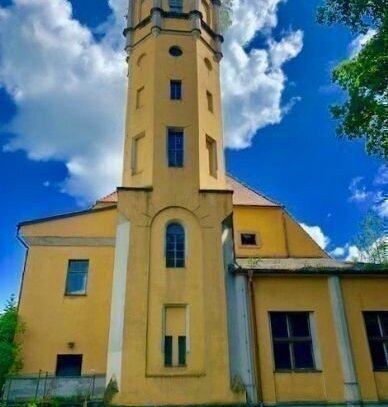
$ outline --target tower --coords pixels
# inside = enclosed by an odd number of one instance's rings
[[[125,31],[128,60],[128,94],[123,177],[123,186],[118,189],[118,213],[107,370],[107,380],[116,379],[119,389],[114,403],[141,405],[147,404],[196,404],[213,402],[228,403],[241,401],[242,397],[231,392],[228,353],[225,282],[222,243],[222,224],[232,213],[232,192],[226,188],[223,151],[219,68],[222,38],[219,27],[220,0],[133,0],[129,2],[128,23]]]

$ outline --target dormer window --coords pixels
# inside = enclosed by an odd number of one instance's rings
[[[258,246],[257,241],[257,237],[256,233],[244,232],[245,233],[240,233],[241,245],[242,246],[246,246],[250,247],[254,246],[254,247]]]

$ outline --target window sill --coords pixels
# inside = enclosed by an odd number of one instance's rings
[[[294,369],[296,370],[288,369],[279,369],[272,371],[277,374],[278,373],[282,374],[287,373],[285,374],[290,374],[297,373],[295,374],[304,373],[322,373],[322,370],[316,369]]]
[[[86,293],[82,294],[77,294],[65,293],[64,296],[66,298],[74,298],[83,297],[87,297],[87,294]]]

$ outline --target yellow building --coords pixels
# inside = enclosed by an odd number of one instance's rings
[[[28,249],[20,298],[20,314],[27,327],[23,337],[24,379],[30,380],[39,372],[69,378],[100,375],[106,385],[114,388],[112,403],[120,405],[180,405],[262,403],[266,405],[388,405],[388,282],[386,270],[339,263],[329,257],[286,211],[284,207],[225,174],[223,147],[220,86],[220,64],[222,57],[222,38],[219,25],[220,0],[131,0],[129,6],[126,35],[129,68],[127,115],[122,186],[88,210],[20,223],[18,236]]]

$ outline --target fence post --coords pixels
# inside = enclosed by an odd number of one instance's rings
[[[94,398],[95,384],[96,376],[94,373],[93,377],[92,388],[91,398]]]
[[[12,379],[13,378],[9,377],[9,381],[7,393],[6,400],[6,405],[8,405],[8,403],[10,392],[11,387],[12,383]]]
[[[47,399],[46,398],[47,381],[48,379],[48,373],[46,370],[45,377],[44,385],[43,396],[43,400]]]
[[[35,392],[34,402],[36,402],[38,394],[40,381],[41,374],[41,370],[39,370],[38,378],[36,387]]]

